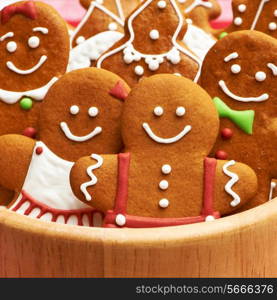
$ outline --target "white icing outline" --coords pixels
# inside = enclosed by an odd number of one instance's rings
[[[241,97],[234,94],[229,90],[224,80],[220,80],[218,83],[224,93],[231,98],[238,101],[245,102],[260,102],[265,101],[269,99],[269,95],[267,93],[260,95],[262,96],[254,97]]]
[[[20,100],[23,96],[29,97],[35,100],[40,101],[44,99],[46,94],[50,88],[58,79],[58,77],[53,77],[47,84],[39,88],[32,90],[20,92],[17,92],[0,89],[0,100],[8,104],[13,104]]]
[[[267,66],[272,72],[274,76],[277,76],[277,66],[276,65],[272,63],[268,63]]]
[[[90,6],[87,12],[84,17],[79,24],[76,29],[71,36],[71,41],[70,39],[71,45],[72,45],[75,38],[78,34],[80,30],[88,20],[91,15],[92,14],[94,9],[97,8],[106,14],[110,17],[116,22],[123,27],[124,25],[124,19],[121,19],[109,10],[102,5],[96,2],[91,2]]]
[[[273,191],[275,190],[276,186],[277,186],[275,182],[271,182],[270,186],[269,201],[273,199]]]
[[[224,62],[228,62],[232,60],[237,59],[239,56],[240,55],[236,52],[234,52],[228,55],[228,56],[224,58]]]
[[[20,69],[15,66],[11,61],[7,61],[6,64],[7,68],[12,71],[18,74],[23,75],[28,75],[33,73],[39,69],[46,61],[49,58],[45,55],[42,55],[38,63],[33,67],[29,69],[25,70]]]
[[[265,4],[271,0],[261,0],[260,4],[259,5],[258,9],[252,24],[250,28],[250,30],[254,30],[256,26],[262,12]]]
[[[10,38],[14,37],[14,33],[13,32],[9,32],[0,37],[0,42],[4,41],[6,38]]]
[[[237,182],[239,181],[239,176],[236,174],[228,170],[228,167],[235,165],[236,162],[234,160],[230,160],[232,161],[229,161],[223,165],[223,170],[224,174],[231,178],[227,183],[225,186],[225,191],[230,195],[234,198],[233,199],[230,203],[231,207],[235,207],[240,204],[240,199],[239,195],[232,190],[233,185]]]
[[[212,8],[213,6],[214,5],[210,2],[208,2],[200,0],[195,0],[191,5],[184,10],[184,11],[186,14],[190,12],[195,8],[198,6],[203,6],[207,8]]]
[[[79,142],[83,142],[87,141],[97,135],[101,133],[102,132],[102,128],[100,127],[96,127],[93,131],[88,134],[84,136],[77,136],[73,134],[72,133],[69,128],[66,122],[61,122],[60,125],[60,127],[64,133],[67,138],[72,141]]]
[[[183,130],[177,135],[173,137],[169,138],[162,138],[154,134],[148,123],[143,123],[142,126],[143,127],[145,131],[151,139],[158,143],[165,144],[169,144],[177,142],[181,139],[188,133],[191,131],[192,127],[192,126],[189,125],[185,126]]]
[[[143,54],[133,48],[132,42],[134,41],[135,35],[133,30],[132,23],[137,16],[149,5],[154,1],[152,0],[147,0],[140,6],[129,16],[127,25],[130,35],[130,39],[125,43],[119,47],[108,52],[101,56],[97,62],[97,68],[101,68],[102,63],[106,58],[115,54],[126,48],[130,48],[135,54],[140,56],[140,59],[144,58],[145,60],[155,58],[155,60],[160,61],[167,57],[172,51],[176,50],[186,55],[195,61],[199,66],[198,71],[195,78],[194,77],[194,82],[197,82],[200,76],[201,72],[201,62],[198,58],[188,51],[180,46],[177,42],[177,38],[181,30],[184,23],[184,19],[175,1],[176,0],[169,0],[175,11],[179,20],[179,23],[175,32],[172,38],[172,42],[173,46],[171,50],[165,53],[161,54]]]
[[[92,154],[91,157],[93,159],[97,161],[97,163],[88,167],[87,169],[87,173],[91,180],[82,184],[80,187],[81,190],[85,197],[87,201],[91,201],[92,199],[91,195],[88,193],[87,188],[96,184],[98,180],[96,176],[92,173],[93,170],[101,167],[103,163],[103,158],[100,156],[96,154]]]
[[[33,32],[39,32],[43,34],[48,34],[49,31],[48,28],[44,27],[35,27],[34,29],[33,27]]]

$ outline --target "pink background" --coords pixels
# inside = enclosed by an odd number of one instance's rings
[[[84,10],[79,3],[79,0],[39,0],[49,4],[55,7],[70,24],[76,26],[86,11]],[[221,16],[216,20],[212,21],[212,26],[216,28],[226,27],[231,22],[232,18],[231,5],[231,0],[218,0],[222,7],[223,12]],[[0,10],[4,6],[12,2],[17,2],[14,0],[0,0]]]

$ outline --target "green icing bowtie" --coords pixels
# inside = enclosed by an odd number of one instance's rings
[[[252,134],[253,132],[253,127],[255,112],[254,110],[249,110],[241,111],[233,110],[224,103],[220,98],[216,97],[213,100],[215,104],[220,117],[223,118],[228,118],[240,128],[245,132],[248,134]]]

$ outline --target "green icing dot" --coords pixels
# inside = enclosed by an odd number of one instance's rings
[[[20,103],[20,107],[24,110],[30,110],[32,108],[33,104],[33,102],[31,98],[25,97],[21,99]]]
[[[228,35],[228,33],[227,32],[223,32],[219,35],[219,39],[221,39]]]

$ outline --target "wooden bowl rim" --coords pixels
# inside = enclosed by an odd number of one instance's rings
[[[47,222],[34,219],[16,213],[0,207],[0,231],[6,228],[19,231],[26,235],[40,235],[46,238],[89,243],[116,243],[123,246],[150,247],[157,246],[162,247],[169,245],[176,247],[181,244],[183,245],[189,241],[198,242],[202,240],[215,238],[221,235],[240,233],[246,229],[261,226],[268,226],[270,223],[275,224],[277,216],[277,198],[259,206],[246,211],[222,218],[214,221],[202,223],[162,228],[132,229],[121,229],[93,228]]]

